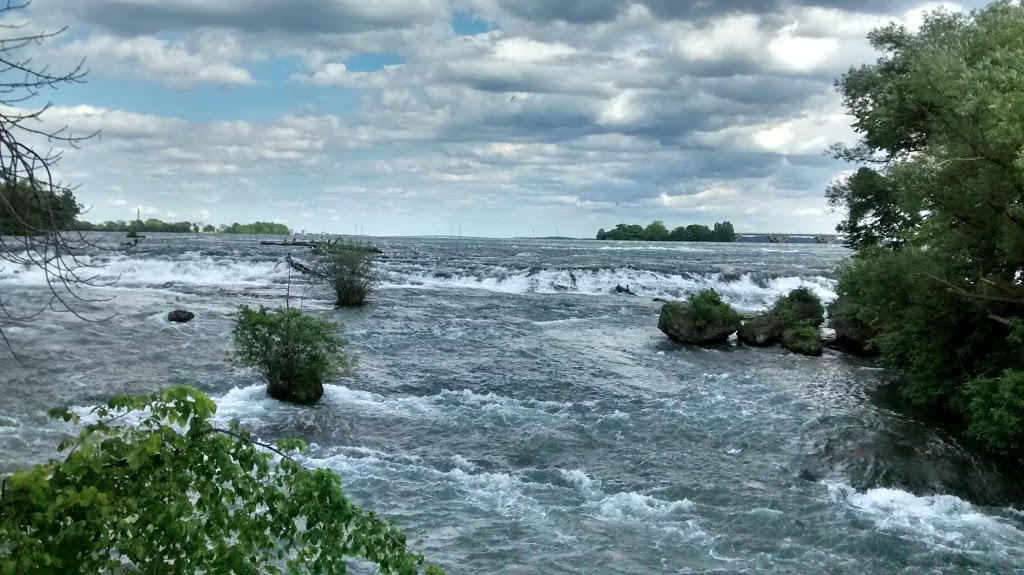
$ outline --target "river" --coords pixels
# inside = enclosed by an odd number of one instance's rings
[[[87,409],[115,392],[146,393],[171,384],[192,384],[216,399],[218,419],[238,418],[262,438],[297,437],[311,443],[304,462],[338,471],[352,499],[398,521],[413,547],[454,573],[1010,573],[1024,565],[1024,521],[1020,478],[987,459],[955,436],[895,406],[884,386],[888,376],[868,363],[830,350],[821,358],[798,357],[779,349],[751,349],[735,344],[711,348],[676,346],[657,329],[658,298],[678,298],[710,286],[741,311],[759,311],[793,288],[806,284],[826,300],[834,297],[832,270],[850,252],[839,246],[744,244],[668,244],[526,239],[370,238],[389,255],[380,264],[381,283],[363,309],[335,310],[321,288],[306,289],[282,261],[289,249],[259,245],[258,237],[150,235],[128,254],[86,254],[101,278],[118,282],[86,293],[109,300],[79,304],[81,313],[102,323],[55,313],[5,329],[15,348],[33,357],[26,367],[0,356],[0,471],[44,460],[68,429],[45,418],[45,410],[60,403]],[[281,305],[286,292],[308,312],[337,320],[360,362],[356,376],[331,382],[322,401],[314,407],[295,407],[270,400],[253,374],[229,362],[231,313],[240,303]],[[0,294],[14,302],[37,302],[47,292],[38,271],[8,267],[0,273]],[[170,324],[165,314],[178,306],[197,313],[190,324]],[[639,297],[613,294],[616,284],[628,285]]]

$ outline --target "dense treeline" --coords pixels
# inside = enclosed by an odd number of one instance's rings
[[[830,307],[834,322],[871,337],[870,343],[884,364],[903,374],[905,395],[912,401],[962,418],[968,434],[986,443],[990,448],[1017,458],[1024,457],[1024,150],[1024,88],[1019,69],[1024,57],[1024,9],[1017,2],[999,1],[971,14],[932,12],[917,33],[893,24],[871,31],[870,42],[883,55],[877,62],[849,70],[836,84],[861,140],[852,146],[834,145],[835,156],[864,166],[827,189],[828,202],[847,213],[838,228],[857,253],[839,272],[838,300]]]
[[[75,224],[75,229],[83,231],[132,232],[197,233],[218,233],[264,235],[286,235],[290,233],[289,228],[282,224],[267,222],[256,222],[252,224],[244,224],[234,223],[229,226],[223,225],[218,227],[185,221],[179,222],[166,222],[155,219],[128,221],[108,221],[101,224],[94,224],[84,221],[80,221]]]
[[[222,227],[218,231],[222,233],[237,234],[264,235],[286,235],[290,233],[289,228],[283,224],[267,222],[258,222],[251,224],[242,224],[234,223],[230,226]]]
[[[669,231],[663,221],[657,220],[646,226],[619,224],[613,229],[606,232],[603,228],[598,231],[596,239],[601,240],[669,241],[731,242],[737,238],[732,224],[727,221],[715,223],[713,229],[705,225],[692,224],[685,227],[681,226]]]
[[[75,218],[81,211],[70,190],[63,190],[56,192],[45,189],[40,185],[31,183],[26,180],[4,182],[0,187],[0,235],[16,236],[21,235],[35,235],[43,231],[71,225]]]

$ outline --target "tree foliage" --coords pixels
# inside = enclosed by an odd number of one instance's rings
[[[406,550],[406,540],[395,525],[359,508],[345,496],[339,476],[327,469],[305,469],[292,457],[305,448],[302,442],[284,440],[272,445],[259,442],[235,420],[223,428],[211,421],[217,406],[199,391],[177,386],[147,397],[117,396],[82,418],[66,408],[51,410],[51,416],[82,425],[80,435],[59,445],[64,457],[4,477],[0,499],[0,574],[124,573],[233,574],[294,573],[346,573],[346,562],[356,559],[376,564],[381,574],[442,573],[437,567],[424,565],[423,557]]]
[[[600,230],[595,239],[602,240],[664,241],[734,242],[736,238],[735,230],[732,224],[727,221],[714,224],[713,229],[705,225],[693,224],[683,227],[678,227],[670,231],[661,220],[656,220],[647,226],[620,224],[610,231]]]
[[[881,361],[905,375],[907,396],[920,403],[960,414],[966,422],[968,432],[1001,452],[1024,456],[1024,405],[1018,400],[1024,364],[1019,345],[1024,308],[1024,100],[1024,8],[1018,2],[1000,1],[968,14],[938,11],[929,14],[918,32],[892,24],[873,31],[868,38],[881,55],[877,62],[850,69],[836,84],[860,138],[854,145],[834,145],[835,156],[865,165],[830,188],[827,195],[832,205],[846,212],[838,231],[848,236],[857,253],[840,271],[838,288],[843,316],[874,336],[872,344],[881,354]]]
[[[270,309],[262,306],[257,310],[242,304],[239,308],[232,332],[235,348],[233,356],[243,364],[255,368],[267,384],[268,394],[277,399],[303,404],[316,402],[323,394],[323,383],[332,376],[352,374],[355,364],[355,357],[343,351],[348,342],[338,335],[338,327],[331,321],[306,315],[295,309],[287,308]]]
[[[0,188],[0,235],[13,236],[36,235],[53,227],[59,230],[73,229],[75,219],[82,207],[77,203],[71,191],[67,189],[55,191],[43,188],[40,183],[22,179],[8,182]]]
[[[234,234],[261,235],[288,235],[291,231],[286,225],[278,223],[257,221],[251,224],[242,224],[234,223],[221,229],[221,233]]]

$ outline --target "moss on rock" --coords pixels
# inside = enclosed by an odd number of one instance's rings
[[[772,345],[780,342],[783,334],[783,327],[776,317],[770,313],[766,313],[745,319],[738,331],[738,337],[740,341],[747,345],[760,347]]]
[[[820,356],[823,351],[823,345],[820,334],[819,328],[809,323],[805,323],[787,328],[783,333],[782,340],[782,346],[794,353],[811,356]]]
[[[820,299],[808,287],[801,287],[793,290],[778,300],[770,312],[781,324],[784,330],[802,324],[812,325],[819,328],[824,322],[824,307]]]
[[[662,308],[658,328],[675,342],[690,344],[703,344],[724,342],[741,327],[740,315],[727,304],[723,302],[718,294],[712,290],[705,290],[689,298],[686,302],[667,302]]]

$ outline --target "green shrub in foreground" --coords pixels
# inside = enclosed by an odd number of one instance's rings
[[[422,557],[407,550],[405,538],[394,525],[354,505],[344,494],[339,476],[327,469],[305,469],[290,456],[305,448],[301,441],[280,441],[273,445],[258,442],[234,420],[223,428],[210,421],[217,406],[201,392],[188,387],[174,387],[147,397],[118,396],[89,413],[97,421],[82,426],[79,437],[62,442],[59,449],[65,456],[4,477],[0,494],[0,574],[50,575],[73,573],[279,574],[286,573],[346,574],[346,560],[357,558],[375,564],[381,573],[406,575],[443,573],[437,566],[425,566]],[[79,416],[64,408],[52,410],[50,416],[80,425]]]
[[[239,309],[235,325],[232,331],[235,347],[234,357],[245,365],[255,368],[268,385],[267,393],[276,399],[303,404],[313,403],[323,395],[323,383],[332,376],[352,374],[356,358],[344,351],[347,341],[337,335],[338,328],[335,323],[303,314],[297,310],[280,308],[272,310],[262,306],[257,311],[243,304]]]

